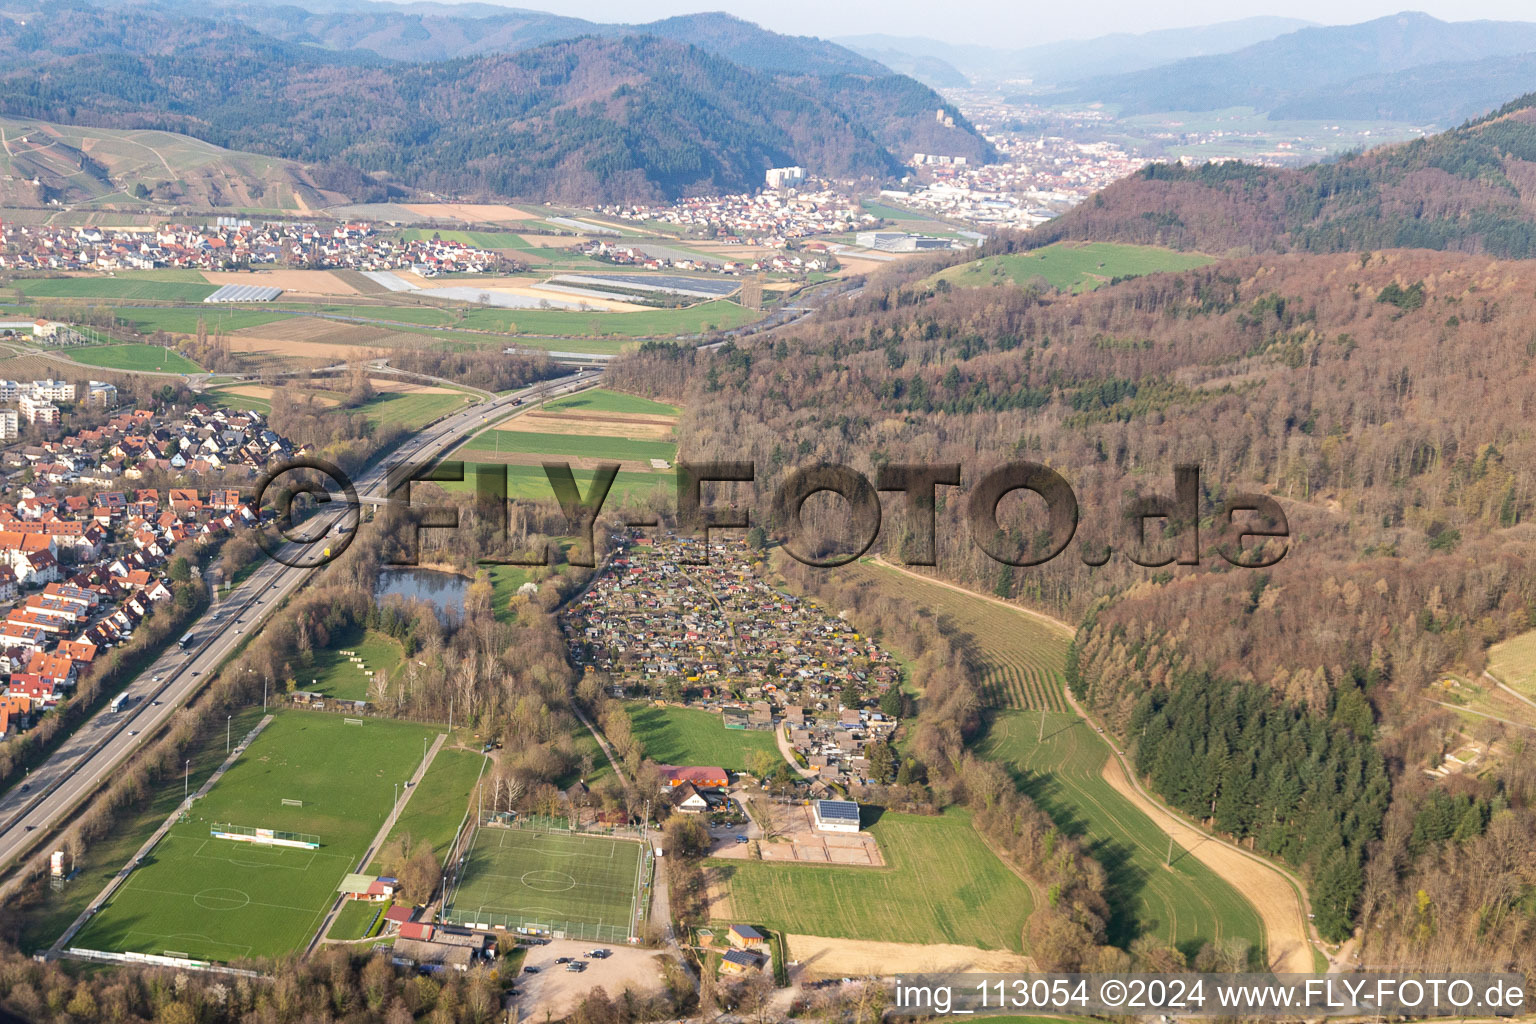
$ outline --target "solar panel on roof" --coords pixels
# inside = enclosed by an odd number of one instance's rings
[[[859,808],[856,803],[847,801],[821,800],[817,802],[817,813],[824,820],[840,820],[857,821],[859,817]]]

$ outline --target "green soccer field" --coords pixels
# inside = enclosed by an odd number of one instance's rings
[[[280,713],[206,796],[195,802],[186,818],[176,824],[72,943],[97,950],[184,954],[194,958],[227,961],[284,954],[302,948],[320,925],[343,876],[354,869],[389,811],[396,783],[408,779],[422,757],[423,738],[435,734],[432,729],[408,723],[368,719],[361,726],[347,725],[342,716],[297,711]],[[264,846],[209,836],[214,823],[315,834],[322,845],[316,850]],[[300,807],[283,805],[284,798],[303,801]]]
[[[487,826],[478,829],[465,866],[442,919],[457,923],[479,923],[511,928],[526,927],[602,942],[623,942],[629,939],[643,852],[640,842],[599,836]]]

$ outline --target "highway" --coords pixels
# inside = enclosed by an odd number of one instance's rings
[[[223,599],[216,601],[189,631],[196,637],[184,652],[173,644],[125,688],[129,701],[119,713],[103,709],[76,729],[46,761],[0,798],[0,867],[9,866],[99,787],[136,747],[150,739],[217,669],[253,629],[307,580],[317,567],[289,566],[269,560]],[[438,457],[514,405],[539,401],[595,385],[600,372],[586,371],[537,384],[521,391],[469,407],[425,427],[366,472],[354,484],[360,498],[382,497],[389,467],[407,461],[423,461]],[[285,560],[302,563],[317,561],[331,527],[355,510],[345,503],[324,508],[299,531],[300,540],[284,549]]]

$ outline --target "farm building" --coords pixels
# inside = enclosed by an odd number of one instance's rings
[[[856,833],[860,830],[860,816],[858,803],[852,801],[823,799],[815,801],[813,805],[814,826],[817,831]]]
[[[761,948],[766,942],[766,937],[759,931],[750,925],[734,924],[728,928],[728,939],[733,946],[749,949]]]
[[[723,955],[720,969],[722,973],[731,974],[738,974],[760,970],[764,961],[760,954],[742,949],[731,949]]]
[[[661,765],[659,769],[663,788],[668,790],[690,782],[695,788],[702,789],[728,788],[729,784],[729,776],[725,769],[713,766],[703,767]]]

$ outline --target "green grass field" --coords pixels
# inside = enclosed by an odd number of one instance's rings
[[[687,708],[657,707],[642,703],[631,703],[625,707],[631,719],[634,734],[649,758],[660,763],[676,765],[721,767],[732,771],[743,772],[753,751],[767,751],[779,757],[773,734],[765,730],[725,730],[720,714]]]
[[[438,753],[386,840],[386,846],[400,836],[408,834],[417,842],[429,842],[438,861],[443,859],[470,805],[470,800],[483,767],[490,768],[485,756],[474,751],[445,747]],[[375,862],[368,867],[370,871],[382,870]]]
[[[1491,674],[1511,688],[1528,697],[1536,697],[1536,629],[1518,635],[1491,647],[1488,653],[1488,669]]]
[[[362,659],[368,670],[393,674],[403,660],[403,650],[399,642],[383,633],[354,627],[333,637],[325,649],[315,651],[311,665],[295,669],[300,688],[344,700],[367,700],[370,681],[363,668],[339,652],[349,649]]]
[[[117,345],[80,347],[67,350],[66,355],[75,362],[112,369],[141,372],[150,371],[178,373],[194,373],[202,371],[202,367],[175,351],[148,344],[115,344]]]
[[[229,332],[243,328],[259,326],[289,318],[291,314],[273,311],[233,308],[216,305],[209,307],[209,311],[150,307],[124,307],[114,311],[120,319],[130,324],[138,331],[147,334],[161,329],[172,333],[195,334],[199,321],[203,322],[210,334],[217,330]]]
[[[252,396],[242,395],[223,389],[216,388],[206,392],[205,397],[212,404],[221,405],[228,408],[240,410],[252,410],[270,415],[271,403],[268,399]]]
[[[349,901],[342,909],[328,931],[327,936],[332,939],[349,940],[361,939],[365,936],[375,920],[386,909],[386,904],[379,904],[363,901]]]
[[[58,938],[180,802],[183,789],[167,773],[150,791],[148,800],[140,807],[117,811],[110,832],[85,846],[81,858],[68,865],[76,873],[61,890],[44,889],[37,902],[14,908],[14,922],[19,929],[18,947],[29,953],[45,948]],[[215,728],[194,744],[185,757],[189,760],[188,782],[192,791],[198,789],[225,758],[225,730]],[[230,725],[234,736],[243,736],[261,720],[262,712],[260,706],[237,711]]]
[[[1136,276],[1155,272],[1193,269],[1214,262],[1213,258],[1197,253],[1180,252],[1157,247],[1103,243],[1056,243],[1034,251],[985,258],[948,268],[934,277],[958,286],[980,286],[1011,283],[1024,284],[1038,277],[1057,289],[1075,291],[1090,290],[1116,277]]]
[[[761,318],[762,313],[746,309],[729,300],[712,300],[688,307],[611,313],[487,308],[479,307],[469,310],[455,326],[511,333],[555,336],[635,338],[696,334],[715,329],[726,329],[751,323]]]
[[[570,937],[617,943],[629,938],[643,847],[636,841],[558,832],[551,833],[486,826],[478,831],[462,874],[442,918],[455,923],[476,922],[563,932]]]
[[[1062,670],[1069,638],[1062,632],[993,603],[863,561],[841,570],[850,579],[899,595],[935,613],[955,631],[981,669],[983,699],[996,710],[988,736],[977,750],[1008,765],[1020,785],[1064,831],[1079,837],[1109,873],[1112,890],[1105,895],[1111,905],[1110,941],[1123,946],[1147,932],[1193,955],[1205,940],[1240,935],[1260,945],[1264,932],[1255,911],[1240,894],[1193,857],[1185,856],[1166,869],[1167,835],[1105,781],[1100,773],[1110,753],[1102,738],[1071,710],[1064,697]],[[1042,712],[1046,717],[1043,742],[1037,743]]]
[[[421,739],[434,730],[409,723],[372,719],[357,727],[327,713],[282,712],[214,787],[166,836],[76,939],[76,945],[100,950],[160,953],[169,950],[199,958],[226,961],[288,953],[304,946],[334,901],[336,884],[352,869],[388,814],[396,783],[409,777],[421,758]],[[318,850],[269,847],[209,837],[214,822],[317,834],[322,844]],[[303,807],[282,806],[283,798],[303,800]]]
[[[388,426],[399,425],[407,429],[415,429],[457,410],[469,401],[470,395],[458,393],[381,393],[354,409],[362,413],[376,426]]]
[[[675,477],[671,471],[643,472],[622,471],[617,474],[604,505],[604,509],[627,503],[647,502],[654,498],[667,502],[675,501]],[[540,466],[507,465],[502,468],[507,472],[509,498],[542,501],[554,501],[554,495],[544,471]],[[471,492],[475,486],[475,463],[466,461],[464,481],[437,484],[449,492]],[[573,478],[583,494],[587,494],[595,472],[588,470],[572,469]]]
[[[14,284],[23,295],[33,298],[85,298],[199,302],[218,289],[212,284],[159,279],[135,275],[118,277],[80,277],[31,279],[18,281]]]
[[[1104,895],[1111,909],[1108,941],[1123,948],[1142,933],[1151,935],[1192,957],[1204,943],[1236,936],[1248,939],[1255,948],[1262,946],[1264,931],[1256,912],[1239,893],[1193,856],[1177,849],[1171,868],[1167,866],[1168,836],[1106,781],[1101,772],[1111,752],[1101,737],[1074,713],[1014,711],[997,713],[977,751],[1008,766],[1018,784],[1064,832],[1079,837],[1108,873],[1109,889]]]
[[[919,213],[902,209],[870,199],[863,199],[861,203],[862,210],[879,218],[895,221],[922,221],[930,219]]]
[[[545,433],[491,429],[474,437],[459,450],[467,453],[484,452],[531,453],[552,456],[584,457],[613,461],[647,462],[653,458],[671,462],[675,460],[677,445],[669,442],[628,439],[624,437]]]
[[[568,410],[582,412],[600,412],[635,415],[680,416],[682,411],[677,407],[642,397],[601,388],[595,388],[553,400],[544,404],[542,408],[547,411]]]
[[[1034,905],[1028,886],[993,854],[971,826],[969,812],[953,810],[936,817],[886,812],[866,828],[876,839],[887,866],[879,868],[716,859],[710,862],[728,888],[732,918],[792,933],[842,938],[915,943],[947,943],[1024,952],[1024,927]]]
[[[1053,628],[992,603],[895,572],[866,560],[838,570],[845,579],[916,603],[938,615],[953,635],[975,654],[981,673],[981,695],[988,706],[1000,708],[1027,708],[1069,711],[1064,695],[1064,667],[1068,637]]]

